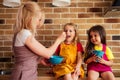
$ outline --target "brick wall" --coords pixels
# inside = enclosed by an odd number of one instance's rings
[[[52,5],[52,0],[32,0],[38,2],[42,9],[44,10],[46,18],[45,23],[45,25],[40,29],[38,29],[38,34],[37,38],[41,43],[47,47],[51,45],[54,41],[58,35],[62,30],[64,24],[70,22],[76,23],[78,26],[78,30],[81,41],[83,45],[84,46],[85,46],[87,37],[86,34],[86,30],[92,26],[96,24],[99,24],[104,26],[106,30],[107,34],[107,42],[108,46],[112,49],[113,53],[115,56],[116,58],[120,53],[120,17],[114,18],[105,18],[103,17],[105,9],[111,6],[113,0],[71,0],[71,5],[67,7],[56,7]],[[15,16],[18,8],[12,8],[6,7],[2,5],[3,0],[0,0],[0,69],[8,69],[12,68],[12,67],[14,60],[13,54],[11,50],[12,50],[12,45],[13,29],[13,25],[15,20]],[[22,2],[25,2],[29,0],[27,0],[22,0]]]

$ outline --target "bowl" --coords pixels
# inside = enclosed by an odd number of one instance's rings
[[[102,58],[102,57],[104,53],[103,51],[98,50],[94,50],[93,53],[97,56]]]
[[[63,60],[64,58],[61,56],[54,55],[50,57],[49,62],[53,64],[60,64]]]

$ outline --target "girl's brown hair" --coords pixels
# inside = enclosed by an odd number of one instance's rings
[[[103,26],[99,25],[96,25],[92,27],[87,31],[88,38],[87,43],[85,49],[85,59],[86,59],[90,56],[88,55],[92,55],[91,54],[94,49],[94,45],[91,41],[91,38],[90,33],[92,32],[96,32],[100,35],[101,41],[101,43],[106,45],[106,32]]]

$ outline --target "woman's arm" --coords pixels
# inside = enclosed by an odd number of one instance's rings
[[[49,59],[54,53],[56,49],[61,42],[65,40],[66,36],[67,35],[63,32],[57,39],[54,43],[53,45],[48,48],[47,48],[40,43],[32,36],[30,36],[26,39],[25,44],[26,45],[35,53],[39,55]]]

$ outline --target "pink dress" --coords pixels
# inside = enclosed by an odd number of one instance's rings
[[[98,62],[92,62],[88,64],[87,68],[88,72],[90,70],[94,70],[98,72],[99,72],[112,71],[111,67],[100,63]],[[104,54],[102,58],[106,60],[108,60],[108,59],[105,53],[106,51],[106,45],[103,45],[103,47],[102,51],[104,51]]]

